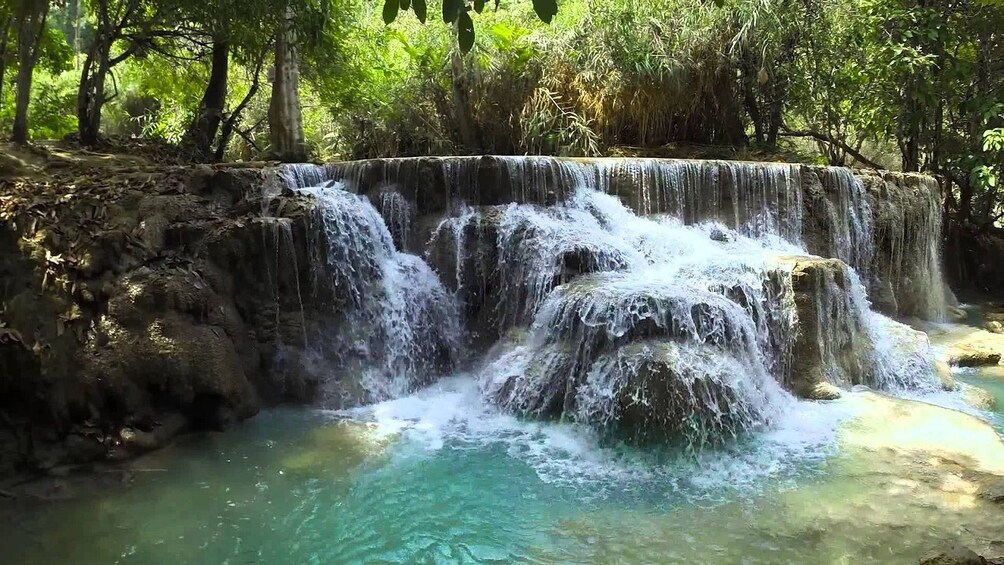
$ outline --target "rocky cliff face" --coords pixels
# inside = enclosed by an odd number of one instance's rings
[[[303,358],[303,337],[309,328],[329,323],[329,317],[317,315],[334,300],[322,287],[313,288],[307,266],[310,203],[307,198],[278,195],[263,199],[271,175],[258,168],[152,168],[111,174],[101,167],[92,170],[76,168],[34,179],[4,181],[0,229],[0,276],[3,280],[0,337],[0,473],[130,454],[158,446],[182,429],[219,429],[256,413],[263,402],[310,399],[317,384]]]

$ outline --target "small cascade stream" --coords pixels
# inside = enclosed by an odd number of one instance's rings
[[[459,342],[461,336],[456,302],[427,264],[416,256],[396,251],[394,239],[381,215],[367,199],[348,192],[337,186],[297,187],[298,192],[315,198],[319,232],[318,244],[321,253],[314,266],[314,277],[322,279],[340,302],[344,320],[339,323],[339,329],[325,337],[338,343],[335,349],[349,349],[358,361],[357,369],[362,375],[359,380],[368,401],[377,401],[400,396],[430,381],[432,376],[449,372],[457,361]],[[300,174],[297,178],[318,182],[308,174]]]

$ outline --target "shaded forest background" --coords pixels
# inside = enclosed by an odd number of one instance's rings
[[[1000,185],[1004,159],[1004,4],[998,0],[573,0],[436,1],[403,0],[0,0],[0,129],[15,142],[60,139],[91,148],[137,139],[153,143],[155,157],[183,161],[344,159],[439,154],[682,155],[775,159],[927,172],[944,180],[949,273],[957,284],[987,290],[1004,287],[1004,193]]]

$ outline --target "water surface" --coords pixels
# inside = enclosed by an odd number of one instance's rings
[[[690,456],[603,446],[587,430],[563,424],[526,422],[496,413],[482,404],[472,378],[457,377],[405,398],[347,412],[270,410],[232,431],[189,440],[142,459],[132,484],[73,501],[33,504],[7,523],[0,540],[12,563],[611,563],[732,562],[910,563],[935,543],[960,536],[960,528],[990,527],[960,508],[957,515],[920,497],[897,493],[887,478],[843,456],[835,449],[838,424],[859,410],[853,396],[830,404],[801,402],[776,429],[725,447]]]

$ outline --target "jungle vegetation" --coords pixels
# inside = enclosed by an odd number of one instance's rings
[[[793,157],[822,164],[880,167],[936,174],[946,182],[945,214],[975,232],[999,230],[1004,211],[1004,4],[999,0],[565,0],[442,0],[430,5],[424,0],[2,0],[0,7],[0,127],[14,142],[66,138],[87,147],[118,138],[156,139],[180,149],[193,161],[249,160],[266,156],[285,160],[355,158],[437,154],[660,154],[677,145],[727,147],[740,154]]]

